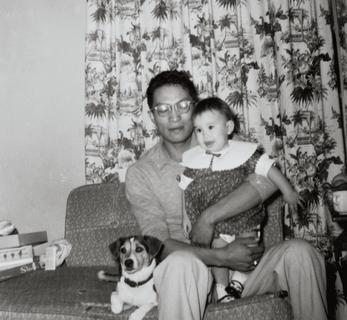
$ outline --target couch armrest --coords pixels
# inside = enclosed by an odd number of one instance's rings
[[[264,228],[264,236],[263,238],[265,247],[268,247],[280,242],[284,240],[283,225],[283,201],[282,196],[276,193],[266,201],[265,206],[267,214],[266,221]]]
[[[65,237],[72,245],[72,250],[66,261],[69,266],[111,266],[115,264],[109,251],[108,245],[114,241],[119,237],[131,234],[136,234],[138,230],[135,219],[128,214],[128,204],[124,192],[124,185],[117,182],[113,183],[86,185],[76,188],[70,192],[67,200],[65,230]]]

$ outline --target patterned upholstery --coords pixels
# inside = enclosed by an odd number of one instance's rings
[[[125,196],[123,183],[105,184],[87,185],[74,189],[70,194],[67,201],[66,222],[66,238],[73,244],[73,249],[67,260],[67,265],[60,267],[54,271],[39,271],[5,281],[0,283],[0,319],[23,319],[27,320],[62,319],[66,320],[89,319],[106,319],[123,320],[127,319],[131,310],[116,316],[111,313],[109,301],[110,295],[116,284],[97,281],[97,271],[105,268],[114,270],[115,263],[108,252],[108,245],[120,236],[137,233],[137,227],[134,219],[128,212],[128,206]],[[276,319],[287,320],[292,319],[291,309],[288,301],[274,294],[269,294],[248,298],[225,304],[212,304],[208,306],[205,319],[210,320],[245,320]],[[264,240],[267,246],[282,239],[280,200],[276,200],[270,207]],[[157,319],[157,309],[153,309],[145,318],[153,320]]]
[[[137,233],[138,231],[135,219],[128,212],[128,204],[125,195],[124,188],[124,184],[116,183],[110,183],[104,184],[87,185],[74,189],[70,194],[67,201],[67,206],[65,228],[65,237],[72,245],[72,250],[67,259],[68,266],[97,266],[106,265],[113,266],[114,262],[107,246],[119,237]]]

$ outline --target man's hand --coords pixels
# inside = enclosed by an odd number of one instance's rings
[[[219,257],[222,266],[230,268],[234,270],[242,271],[244,272],[251,271],[255,268],[261,257],[265,248],[261,245],[259,245],[257,239],[253,238],[239,238],[222,248],[214,250],[219,250]]]
[[[199,246],[209,247],[213,238],[214,230],[215,226],[207,219],[207,215],[206,214],[202,214],[195,223],[192,227],[192,229],[190,233],[190,237],[192,244]]]

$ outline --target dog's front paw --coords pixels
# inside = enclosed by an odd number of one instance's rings
[[[143,305],[141,306],[133,312],[131,314],[129,317],[129,320],[142,320],[145,316],[152,308],[156,306],[156,304],[154,303],[148,303],[150,304]]]
[[[114,291],[111,295],[111,309],[113,313],[118,314],[122,312],[123,310],[123,302],[119,297],[118,292]]]
[[[142,320],[144,317],[146,315],[142,313],[144,312],[140,312],[142,311],[138,309],[136,310],[132,313],[130,315],[128,319],[129,320]]]

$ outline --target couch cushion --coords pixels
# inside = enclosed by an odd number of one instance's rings
[[[38,271],[5,281],[0,283],[0,319],[48,320],[53,319],[75,320],[80,319],[103,319],[126,320],[132,311],[131,309],[117,316],[111,313],[109,301],[111,292],[115,289],[115,284],[97,280],[97,272],[102,267],[61,267],[54,271]],[[272,294],[242,299],[229,303],[208,306],[206,317],[207,320],[247,319],[252,320],[265,319],[269,320],[276,319],[286,320],[291,318],[291,311],[287,301]],[[146,320],[157,320],[157,309],[155,308],[147,315]]]

